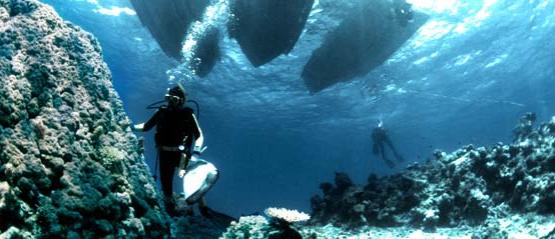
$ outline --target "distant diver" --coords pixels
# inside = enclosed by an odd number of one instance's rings
[[[373,142],[373,153],[378,156],[391,168],[395,168],[395,163],[389,159],[386,154],[384,144],[387,144],[394,156],[399,163],[404,161],[403,157],[399,155],[393,144],[388,136],[381,120],[379,120],[377,126],[373,130],[371,135]]]
[[[203,134],[193,110],[189,107],[185,107],[186,97],[185,92],[179,85],[169,89],[165,97],[166,105],[160,106],[154,115],[145,123],[133,125],[132,130],[140,132],[146,132],[156,126],[155,143],[158,150],[158,155],[157,166],[159,166],[160,179],[166,207],[169,214],[173,216],[177,214],[175,200],[173,196],[173,181],[175,170],[178,166],[180,177],[184,177],[186,173],[186,169],[190,161],[196,162],[201,153],[204,140]],[[204,215],[209,210],[206,205],[204,199],[198,199],[200,212]]]
[[[404,0],[393,0],[393,10],[395,18],[399,24],[399,25],[404,27],[408,25],[409,21],[413,20],[414,16],[414,13],[412,9],[412,5]]]

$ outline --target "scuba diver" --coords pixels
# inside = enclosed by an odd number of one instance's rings
[[[399,163],[404,161],[403,157],[399,155],[391,141],[388,136],[381,120],[379,120],[377,126],[373,130],[371,135],[373,142],[373,153],[381,157],[384,162],[391,168],[395,168],[395,163],[387,158],[385,150],[384,143],[388,145],[388,146]]]
[[[173,192],[172,188],[175,169],[179,167],[179,176],[183,178],[186,174],[186,170],[190,161],[199,161],[198,157],[201,155],[204,139],[203,134],[193,110],[185,106],[186,98],[185,92],[179,85],[169,89],[165,97],[166,105],[160,106],[156,112],[146,123],[138,124],[132,126],[132,131],[145,132],[156,126],[155,142],[158,152],[157,167],[159,162],[159,171],[162,190],[167,211],[171,216],[176,215],[176,204],[173,196]],[[204,215],[208,209],[203,198],[198,198],[200,212]]]
[[[395,18],[401,27],[405,27],[409,24],[407,23],[412,20],[414,16],[414,13],[412,9],[412,5],[404,0],[393,0],[393,10]]]

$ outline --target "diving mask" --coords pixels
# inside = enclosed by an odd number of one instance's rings
[[[166,101],[170,104],[174,105],[178,105],[182,103],[183,101],[184,100],[180,97],[174,95],[166,94],[165,97]]]

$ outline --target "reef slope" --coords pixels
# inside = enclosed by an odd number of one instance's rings
[[[110,73],[102,58],[100,46],[94,37],[68,22],[63,22],[51,8],[33,0],[0,0],[0,117],[0,238],[24,237],[85,238],[117,237],[122,238],[159,238],[168,232],[169,228],[155,185],[144,162],[137,139],[129,130],[129,121],[125,115],[122,104],[112,86]]]
[[[530,113],[521,119],[521,123],[515,130],[515,141],[510,144],[499,143],[491,147],[476,147],[469,145],[449,154],[439,151],[434,152],[435,159],[420,165],[414,164],[401,173],[386,177],[369,176],[366,186],[354,185],[345,173],[336,174],[335,183],[322,183],[323,196],[318,195],[311,198],[313,223],[317,225],[330,224],[343,227],[360,228],[369,226],[380,227],[401,227],[422,228],[431,232],[442,227],[460,228],[467,227],[474,228],[475,238],[490,238],[481,234],[494,233],[504,239],[508,233],[517,229],[535,231],[534,239],[543,236],[555,227],[553,219],[555,211],[555,117],[533,129]],[[540,224],[549,227],[542,231],[536,228]],[[507,225],[521,225],[521,227],[507,227]],[[525,217],[524,223],[517,223]]]
[[[555,117],[533,129],[534,114],[526,114],[516,128],[514,142],[510,144],[499,143],[489,148],[469,145],[449,154],[439,151],[434,152],[435,158],[420,165],[416,163],[400,173],[385,177],[370,176],[366,185],[355,185],[346,173],[336,173],[335,182],[320,184],[324,195],[316,195],[311,200],[313,212],[311,221],[307,224],[299,223],[291,225],[291,229],[298,231],[303,238],[333,239],[338,238],[390,238],[394,239],[417,238],[489,239],[494,238],[530,238],[551,239],[555,237]],[[252,238],[291,238],[275,236],[271,224],[266,218],[258,216],[246,216],[233,223],[220,238]]]

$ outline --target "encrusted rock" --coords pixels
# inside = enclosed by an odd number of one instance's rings
[[[260,239],[267,238],[270,230],[269,223],[264,217],[260,216],[245,216],[247,217],[242,217],[236,222],[232,222],[225,233],[219,239],[245,239],[249,238],[256,239]]]
[[[242,217],[236,222],[232,222],[225,233],[219,239],[301,239],[302,237],[299,232],[291,227],[290,224],[282,220],[275,220],[271,218],[268,221],[265,217],[259,216],[245,216],[247,217]]]
[[[127,238],[161,238],[168,232],[167,220],[158,196],[154,189],[155,185],[144,162],[135,137],[128,128],[129,124],[121,103],[112,86],[110,72],[102,59],[100,46],[94,37],[75,26],[60,19],[51,8],[33,0],[0,0],[0,93],[0,232],[4,232],[1,236],[76,238],[122,237]]]
[[[544,214],[555,214],[555,143],[555,118],[535,129],[532,126],[531,114],[527,114],[517,127],[515,141],[509,145],[498,143],[490,148],[468,145],[450,154],[439,151],[433,152],[437,160],[423,165],[413,166],[399,174],[381,178],[371,175],[366,186],[361,187],[347,183],[346,174],[336,174],[336,184],[322,183],[323,196],[316,196],[311,200],[313,211],[312,222],[318,224],[332,223],[338,225],[356,227],[367,225],[384,226],[399,226],[408,225],[433,229],[438,226],[457,226],[463,224],[474,226],[483,224],[487,219],[500,213],[495,209],[499,205],[507,205],[506,211],[518,213],[530,212]],[[479,238],[489,238],[489,229],[474,237]]]

